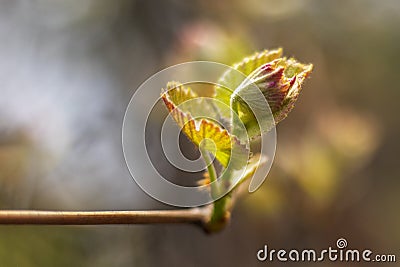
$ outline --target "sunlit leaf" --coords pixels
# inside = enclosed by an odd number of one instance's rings
[[[266,50],[260,53],[256,53],[233,66],[233,70],[228,70],[217,82],[223,86],[216,86],[215,91],[215,98],[230,106],[238,114],[240,119],[247,129],[250,139],[261,134],[261,129],[268,130],[274,125],[268,125],[268,127],[261,127],[257,121],[252,110],[249,106],[262,108],[266,99],[268,103],[275,121],[269,124],[274,124],[278,123],[285,118],[293,107],[298,97],[302,84],[307,76],[312,72],[312,64],[306,65],[299,63],[294,59],[281,58],[282,50],[279,49],[270,51]],[[256,85],[262,93],[265,99],[260,98],[258,92],[254,91],[254,85]],[[228,118],[231,116],[227,111],[223,115]],[[237,73],[237,71],[243,72],[242,76]],[[272,120],[269,117],[261,119],[268,120]]]
[[[261,52],[257,52],[250,56],[245,58],[240,62],[233,65],[231,69],[227,70],[220,78],[217,83],[233,91],[243,82],[244,78],[248,76],[255,70],[261,66],[274,60],[281,57],[282,53],[282,49],[281,48],[274,50],[265,50]],[[219,89],[225,89],[223,88],[217,88],[216,95],[219,100],[219,94],[225,94],[222,92],[218,92]],[[242,73],[244,75],[239,75],[238,72]],[[229,98],[228,101],[229,104]]]
[[[179,105],[183,104],[184,102],[192,99],[196,100],[197,98],[196,94],[186,87],[178,83],[174,83],[167,86],[169,89],[162,94],[162,98],[171,115],[188,138],[197,146],[201,144],[203,148],[212,153],[221,164],[222,166],[227,167],[230,159],[233,148],[239,147],[246,151],[244,146],[239,144],[239,142],[236,137],[230,135],[227,130],[222,127],[217,123],[209,119],[201,118],[193,118],[191,114],[190,110],[182,110]],[[184,106],[195,110],[197,104],[202,104],[194,102]],[[207,106],[202,105],[197,108],[207,108]]]
[[[267,163],[268,159],[260,154],[255,154],[257,155],[254,155],[250,158],[246,167],[246,169],[243,174],[242,172],[241,175],[240,180],[239,180],[237,185],[238,185],[244,182],[253,176],[258,168]],[[235,175],[236,173],[232,174]]]

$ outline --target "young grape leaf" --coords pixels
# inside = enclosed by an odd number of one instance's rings
[[[237,186],[238,186],[253,176],[257,169],[261,167],[262,165],[266,164],[268,160],[266,156],[262,156],[260,153],[253,155],[248,161],[245,172],[241,174],[241,178],[236,185]],[[234,173],[233,176],[234,178],[236,173]]]
[[[193,118],[191,114],[197,108],[205,109],[209,108],[211,113],[212,111],[211,107],[207,107],[206,103],[202,103],[200,98],[189,88],[175,82],[167,84],[167,89],[162,94],[162,98],[171,115],[185,134],[196,146],[200,146],[200,144],[208,151],[213,154],[223,167],[227,167],[231,157],[232,150],[240,149],[240,153],[245,153],[248,149],[243,145],[241,145],[236,137],[230,135],[228,131],[212,120],[203,118]],[[187,101],[194,100],[188,105],[183,105]],[[182,110],[182,106],[184,106],[186,110]]]
[[[261,53],[256,53],[233,66],[233,70],[229,70],[222,76],[218,82],[221,86],[216,86],[215,91],[215,98],[230,105],[233,110],[238,114],[240,119],[247,129],[250,139],[260,135],[262,131],[266,131],[285,118],[293,107],[298,97],[302,84],[307,76],[312,72],[312,64],[306,65],[299,63],[294,59],[281,58],[282,49],[269,51],[266,50]],[[257,109],[261,110],[263,114],[270,113],[266,111],[265,100],[267,101],[273,116],[274,123],[270,117],[260,118],[265,122],[266,126],[260,128],[259,121],[257,121],[253,111]],[[253,89],[255,84],[265,98],[259,97],[259,92]],[[243,76],[238,75],[237,71],[243,72]],[[230,114],[226,113],[223,115],[229,118]]]

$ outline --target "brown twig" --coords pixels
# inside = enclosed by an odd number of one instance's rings
[[[46,211],[24,210],[0,210],[0,224],[4,224],[43,225],[93,225],[116,224],[197,224],[204,226],[209,218],[209,210],[206,206],[205,208],[197,208],[173,210],[145,211]]]

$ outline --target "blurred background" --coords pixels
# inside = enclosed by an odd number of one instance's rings
[[[169,208],[155,201],[142,192],[131,178],[124,162],[121,145],[121,127],[125,109],[135,89],[152,74],[170,65],[191,60],[210,60],[230,64],[257,50],[283,47],[285,55],[294,56],[302,62],[314,64],[315,68],[290,116],[278,126],[278,141],[276,158],[268,178],[257,192],[242,197],[233,213],[231,224],[221,233],[209,236],[193,226],[90,226],[86,227],[0,226],[0,266],[257,266],[256,252],[265,244],[273,248],[311,248],[320,249],[335,245],[337,238],[345,237],[351,248],[368,248],[377,253],[399,254],[400,242],[400,182],[399,151],[400,122],[398,115],[400,92],[396,79],[399,70],[400,24],[400,1],[348,0],[344,1],[282,0],[159,1],[45,0],[28,1],[0,0],[0,209],[60,209],[64,210],[143,209]],[[346,266],[350,264],[324,262],[323,266]]]

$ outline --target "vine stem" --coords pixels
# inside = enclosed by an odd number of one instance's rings
[[[91,225],[114,224],[162,224],[166,223],[171,224],[197,224],[202,226],[208,221],[210,213],[208,207],[203,208],[197,208],[174,210],[134,211],[47,211],[25,210],[0,210],[0,224],[26,224],[35,225],[39,224],[48,225]]]
[[[217,182],[215,182],[217,179],[217,174],[208,151],[204,148],[201,146],[199,146],[201,153],[206,165],[207,165],[207,169],[210,180],[211,186],[211,194],[214,196],[218,196],[219,194],[219,188]]]
[[[225,204],[225,198],[217,200],[213,205],[199,208],[195,208],[172,210],[125,211],[55,211],[33,210],[0,210],[0,225],[99,225],[122,224],[193,224],[198,225],[203,228],[206,232],[213,232],[220,229],[225,224],[224,217],[226,205]],[[202,150],[202,155],[207,165],[207,168],[211,182],[216,181],[217,175],[214,165],[212,163],[210,156],[206,150]],[[217,183],[212,183],[211,191],[213,195],[218,195],[219,188]]]
[[[219,199],[220,194],[220,190],[219,185],[217,181],[217,174],[214,166],[211,159],[208,151],[201,146],[199,146],[203,158],[206,163],[211,185],[211,194],[213,198],[218,200],[214,201],[211,216],[205,225],[205,230],[208,232],[216,232],[220,230],[225,227],[230,218],[230,214],[227,210],[227,202],[228,198],[230,198],[229,194],[220,198]]]

